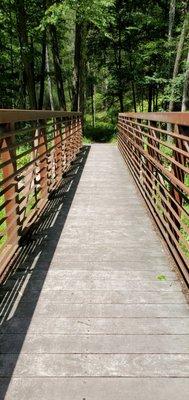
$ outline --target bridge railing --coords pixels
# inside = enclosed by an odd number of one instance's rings
[[[172,254],[175,259],[188,283],[189,283],[189,273],[188,269],[189,259],[189,167],[189,113],[121,113],[119,116],[118,127],[119,131],[118,138],[118,146],[156,222]],[[150,247],[150,238],[145,238],[149,243]]]
[[[17,248],[21,237],[24,233],[36,219],[45,205],[51,192],[59,186],[62,176],[69,168],[71,163],[75,158],[82,144],[82,115],[78,113],[43,111],[0,110],[0,280],[9,261]]]

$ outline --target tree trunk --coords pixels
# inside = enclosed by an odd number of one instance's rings
[[[26,90],[26,82],[24,70],[21,68],[20,67],[19,78],[19,108],[24,109],[26,108],[26,95],[27,97]]]
[[[72,94],[73,84],[72,77],[67,76],[69,77],[67,77],[68,91],[69,98],[71,105],[72,103]]]
[[[119,93],[120,107],[120,111],[123,112],[124,110],[124,99],[123,90],[122,73],[122,45],[121,28],[121,21],[119,13],[118,14],[118,73]]]
[[[56,27],[54,25],[50,25],[49,29],[51,38],[52,50],[53,60],[54,66],[55,78],[57,86],[57,90],[60,108],[65,111],[66,111],[66,102],[64,88],[64,84],[62,74],[61,61],[59,49],[57,33]]]
[[[132,78],[131,87],[132,85],[132,90],[133,104],[134,111],[137,112],[136,100],[135,87],[133,79]]]
[[[142,113],[144,110],[144,93],[142,88]]]
[[[74,66],[73,85],[73,97],[72,110],[75,111],[80,111],[79,93],[80,89],[80,78],[79,74],[80,66],[80,58],[81,48],[80,50],[81,44],[81,26],[76,21],[75,34],[75,47],[74,62]]]
[[[185,111],[189,110],[189,49],[188,51],[186,64],[185,81],[184,79],[183,94],[182,103],[182,107],[181,111]]]
[[[133,71],[134,71],[134,67],[132,61],[131,44],[129,41],[129,52],[130,50],[129,57],[129,62],[131,74],[131,83],[132,91],[133,105],[134,111],[137,112],[136,96],[135,89],[135,81]]]
[[[96,101],[95,96],[96,92],[96,88],[94,84],[95,83],[91,83],[91,101],[92,117],[92,121],[93,127],[95,127],[96,121]]]
[[[48,47],[46,44],[46,69],[47,75],[48,87],[50,102],[51,110],[54,111],[54,104],[52,90],[52,84],[50,72],[49,60]]]
[[[176,0],[170,0],[169,18],[169,22],[168,35],[168,39],[169,45],[170,45],[172,38],[172,34],[175,18],[175,14]]]
[[[175,88],[175,84],[174,80],[177,76],[179,71],[180,61],[181,60],[184,43],[185,38],[188,27],[188,13],[185,18],[180,36],[177,48],[177,50],[174,67],[172,79],[173,79],[172,83],[171,96],[169,106],[169,111],[174,111],[174,102]]]
[[[38,109],[42,109],[43,107],[44,98],[45,80],[45,76],[46,58],[46,32],[45,30],[43,34],[42,45],[42,51],[41,66],[40,83],[40,89],[38,105]]]
[[[72,111],[79,111],[84,113],[85,107],[85,98],[86,76],[86,46],[87,30],[87,26],[86,22],[78,22],[76,16],[75,39],[75,46],[74,63],[73,90],[73,94]]]
[[[23,67],[25,76],[26,78],[26,86],[29,99],[29,104],[32,109],[36,109],[37,108],[37,104],[35,86],[34,72],[34,68],[31,55],[31,50],[29,45],[27,29],[27,18],[26,11],[25,9],[23,0],[17,0],[16,2],[17,20],[17,26],[20,45],[21,57]]]
[[[148,112],[152,112],[153,95],[153,89],[152,84],[149,84],[149,88],[148,99]]]
[[[155,110],[157,113],[158,109],[158,98],[159,92],[157,88],[156,92],[156,96],[155,105]]]
[[[11,72],[12,78],[14,75],[14,65],[13,48],[13,26],[12,11],[13,10],[9,9],[9,15],[10,31],[10,58]],[[11,87],[11,108],[14,108],[14,95],[13,84]]]

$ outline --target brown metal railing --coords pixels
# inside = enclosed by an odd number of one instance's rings
[[[41,111],[0,110],[0,280],[10,259],[18,247],[20,238],[28,228],[36,219],[45,205],[51,192],[59,186],[63,175],[69,168],[71,163],[75,158],[82,144],[82,114],[76,113]]]
[[[180,268],[187,282],[189,283],[189,185],[189,113],[119,113],[118,127],[119,131],[118,138],[118,146],[151,212],[173,256]]]

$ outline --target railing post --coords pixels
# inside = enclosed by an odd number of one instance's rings
[[[9,179],[2,185],[3,189],[5,205],[6,220],[7,236],[7,243],[17,243],[19,239],[19,212],[18,193],[18,189],[17,176],[11,177],[13,178],[8,179],[11,175],[15,174],[17,170],[16,161],[16,150],[12,147],[15,145],[14,124],[6,124],[3,132],[11,132],[13,133],[0,141],[0,147],[5,150],[1,155],[2,165],[5,164],[2,168],[3,180]]]
[[[70,164],[71,152],[71,144],[70,140],[71,136],[70,137],[71,133],[71,118],[70,116],[66,122],[66,150],[65,148],[66,154],[66,170],[67,170]]]
[[[74,118],[74,155],[76,156],[79,150],[80,145],[79,142],[79,125],[78,116],[77,116],[75,117]]]
[[[83,118],[80,116],[76,117],[78,118],[78,134],[79,142],[79,146],[78,150],[82,147],[83,137],[82,139],[83,124]]]
[[[62,174],[63,172],[63,175],[66,170],[66,164],[67,162],[66,157],[66,137],[67,133],[65,132],[67,132],[66,127],[66,121],[64,121],[63,123],[62,142]]]
[[[56,119],[55,128],[54,143],[56,147],[55,148],[55,181],[57,185],[60,181],[62,177],[62,147],[61,149],[62,141],[62,129],[60,120],[58,118]]]
[[[73,130],[74,126],[73,121],[73,117],[71,117],[70,120],[70,136],[69,140],[70,148],[70,163],[71,163],[74,157],[73,155],[74,153],[74,137]]]
[[[73,141],[73,151],[74,159],[77,153],[78,145],[77,129],[77,117],[74,116],[72,120],[72,129],[73,137],[72,135]]]
[[[65,171],[67,171],[68,161],[68,138],[67,138],[69,134],[69,123],[67,119],[67,117],[65,121],[64,136],[65,138],[64,143],[65,159]]]
[[[42,199],[46,199],[48,196],[48,171],[47,152],[47,145],[46,130],[44,127],[38,129],[38,143],[39,147],[38,149],[38,153],[40,157],[39,164],[40,181],[41,191],[41,197]],[[41,121],[43,126],[45,123],[45,121]]]

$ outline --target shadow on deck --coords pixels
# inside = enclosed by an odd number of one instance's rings
[[[25,241],[21,245],[21,249],[17,258],[11,268],[11,272],[5,283],[1,285],[0,298],[0,315],[1,319],[0,336],[0,354],[6,353],[10,350],[12,354],[11,365],[8,366],[9,373],[9,377],[6,375],[2,385],[0,385],[0,399],[3,399],[6,395],[10,380],[16,364],[35,309],[52,259],[67,218],[78,184],[90,150],[90,146],[84,146],[73,163],[71,168],[64,178],[58,190],[53,193],[39,221],[32,230]],[[27,318],[23,318],[19,340],[13,343],[11,336],[7,336],[6,332],[14,329],[14,319],[20,315],[20,300],[27,302],[29,298],[28,305]],[[40,272],[41,277],[37,289],[34,293],[31,293],[32,282]],[[14,348],[12,352],[12,345]]]
[[[188,400],[189,352],[188,340],[189,326],[189,309],[179,279],[171,265],[155,227],[134,183],[133,179],[120,154],[117,147],[107,144],[94,144],[90,147],[84,147],[67,175],[58,191],[54,192],[39,223],[22,246],[22,250],[12,269],[11,275],[2,288],[1,308],[0,353],[0,400],[53,400],[90,400],[139,400],[164,399],[180,400],[180,392],[183,400]]]

